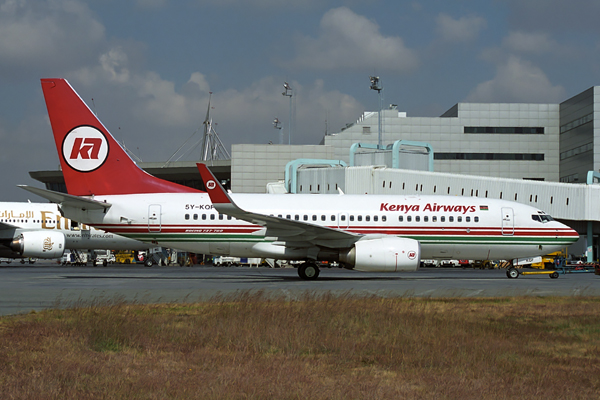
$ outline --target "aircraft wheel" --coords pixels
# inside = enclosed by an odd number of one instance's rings
[[[551,279],[555,279],[559,277],[558,271],[557,273],[556,271],[554,272],[549,275]]]
[[[153,266],[153,261],[151,259],[147,259],[144,264],[146,267],[150,267],[149,268]]]
[[[519,277],[519,272],[518,270],[514,268],[511,268],[507,270],[506,274],[508,278],[515,279]]]
[[[298,270],[298,275],[304,280],[316,280],[318,277],[320,272],[318,267],[313,263],[304,263],[299,265]]]

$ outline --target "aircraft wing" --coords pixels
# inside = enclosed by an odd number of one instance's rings
[[[196,163],[214,208],[220,213],[261,226],[265,228],[264,236],[273,236],[285,241],[298,244],[307,243],[333,248],[348,247],[360,239],[363,235],[341,230],[312,224],[302,221],[298,221],[246,211],[237,206],[205,164]]]
[[[91,199],[80,197],[58,192],[38,188],[25,185],[16,185],[19,187],[44,198],[54,203],[59,203],[65,206],[84,209],[87,210],[105,210],[111,207],[113,204],[98,201]]]
[[[10,229],[17,229],[18,227],[14,225],[8,223],[2,222],[0,222],[0,231]]]
[[[20,228],[16,226],[8,223],[2,222],[0,222],[0,239],[11,239],[15,236],[15,232]]]

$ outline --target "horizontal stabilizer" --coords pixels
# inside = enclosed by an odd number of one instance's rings
[[[112,204],[91,199],[80,197],[58,192],[38,188],[25,185],[19,185],[17,186],[46,199],[54,203],[59,203],[66,206],[88,210],[105,210],[111,207]]]

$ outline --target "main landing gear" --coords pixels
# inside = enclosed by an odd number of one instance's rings
[[[316,264],[312,262],[304,262],[298,266],[298,274],[301,279],[306,280],[315,280],[318,278],[320,270]]]

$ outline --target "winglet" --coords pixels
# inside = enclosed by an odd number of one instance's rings
[[[204,184],[207,192],[210,198],[213,205],[227,204],[231,204],[235,205],[234,203],[225,190],[219,182],[205,164],[201,163],[197,163],[197,166]]]

